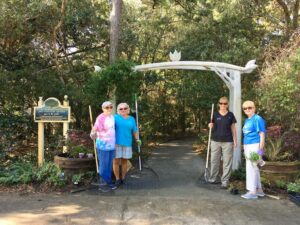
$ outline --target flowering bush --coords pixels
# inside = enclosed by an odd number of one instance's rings
[[[282,134],[282,127],[279,125],[274,125],[276,126],[267,127],[267,136],[274,139],[279,138]]]
[[[81,145],[87,148],[93,148],[93,143],[88,132],[87,134],[85,131],[79,130],[68,130],[68,141],[72,143],[74,145]]]
[[[69,155],[74,158],[78,158],[78,154],[81,153],[87,154],[88,153],[93,153],[93,143],[91,139],[89,134],[84,131],[80,130],[68,130],[68,139],[67,139],[65,144],[67,147]]]
[[[298,132],[292,131],[288,131],[284,132],[281,126],[277,125],[266,128],[268,129],[267,130],[266,142],[265,151],[265,159],[271,161],[294,161],[299,159],[300,143],[300,135]]]
[[[300,136],[299,132],[295,131],[288,131],[284,133],[283,133],[282,137],[284,141],[283,140],[283,144],[282,151],[285,152],[289,152],[292,154],[293,160],[299,160],[300,158]]]

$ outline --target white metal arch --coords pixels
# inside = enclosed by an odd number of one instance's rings
[[[233,112],[236,117],[237,121],[237,147],[234,152],[233,161],[233,170],[237,170],[241,162],[241,133],[242,123],[241,119],[242,115],[241,110],[241,74],[246,73],[251,73],[257,66],[254,59],[250,61],[243,67],[230,64],[217,62],[195,61],[180,61],[180,53],[176,52],[174,54],[170,53],[170,57],[173,62],[165,62],[148,64],[135,66],[134,70],[141,71],[156,70],[173,69],[196,70],[202,70],[213,71],[219,76],[229,89],[230,93],[230,102],[229,109]]]

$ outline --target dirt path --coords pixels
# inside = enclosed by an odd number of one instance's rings
[[[139,173],[133,173],[128,182],[127,186],[108,194],[102,194],[94,190],[87,191],[74,194],[31,194],[27,195],[0,193],[0,225],[7,225],[15,224],[19,225],[75,224],[135,224],[139,225],[158,224],[222,224],[239,225],[244,224],[267,225],[282,224],[287,225],[300,224],[300,208],[288,200],[274,200],[267,198],[251,201],[244,200],[239,196],[234,196],[216,186],[201,184],[198,180],[204,169],[204,161],[192,151],[192,140],[174,141],[163,144],[155,151],[146,166],[154,170],[145,169],[141,177]]]

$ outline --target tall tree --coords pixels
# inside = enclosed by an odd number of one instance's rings
[[[275,30],[284,32],[282,42],[287,42],[291,36],[295,31],[295,30],[299,28],[299,18],[300,0],[251,0],[253,1],[241,0],[245,2],[244,4],[249,4],[250,8],[254,8],[257,11],[259,18],[263,18],[267,24],[268,29],[273,28]]]
[[[123,1],[121,0],[111,0],[110,2],[112,6],[111,12],[110,15],[110,42],[109,61],[110,63],[114,63],[117,60],[119,51],[119,45],[120,29],[121,15],[122,11],[122,7]],[[114,87],[111,93],[111,94],[114,107],[114,114],[116,111],[116,100],[117,102],[116,95],[116,91]]]
[[[109,59],[110,63],[111,63],[115,62],[118,57],[119,44],[120,30],[120,24],[121,20],[122,8],[123,1],[121,0],[110,0],[112,7],[110,15],[110,50]]]

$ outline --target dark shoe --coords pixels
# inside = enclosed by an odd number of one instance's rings
[[[122,180],[120,179],[118,180],[116,180],[115,184],[118,188],[119,187],[122,185]]]
[[[98,190],[100,191],[98,192],[106,193],[111,191],[111,188],[110,187],[106,185],[107,186],[100,186]]]
[[[113,184],[111,184],[108,186],[112,189],[110,190],[115,190],[120,186],[116,186],[118,185],[112,183]]]
[[[125,179],[121,179],[121,183],[122,185],[126,185],[127,183]]]

